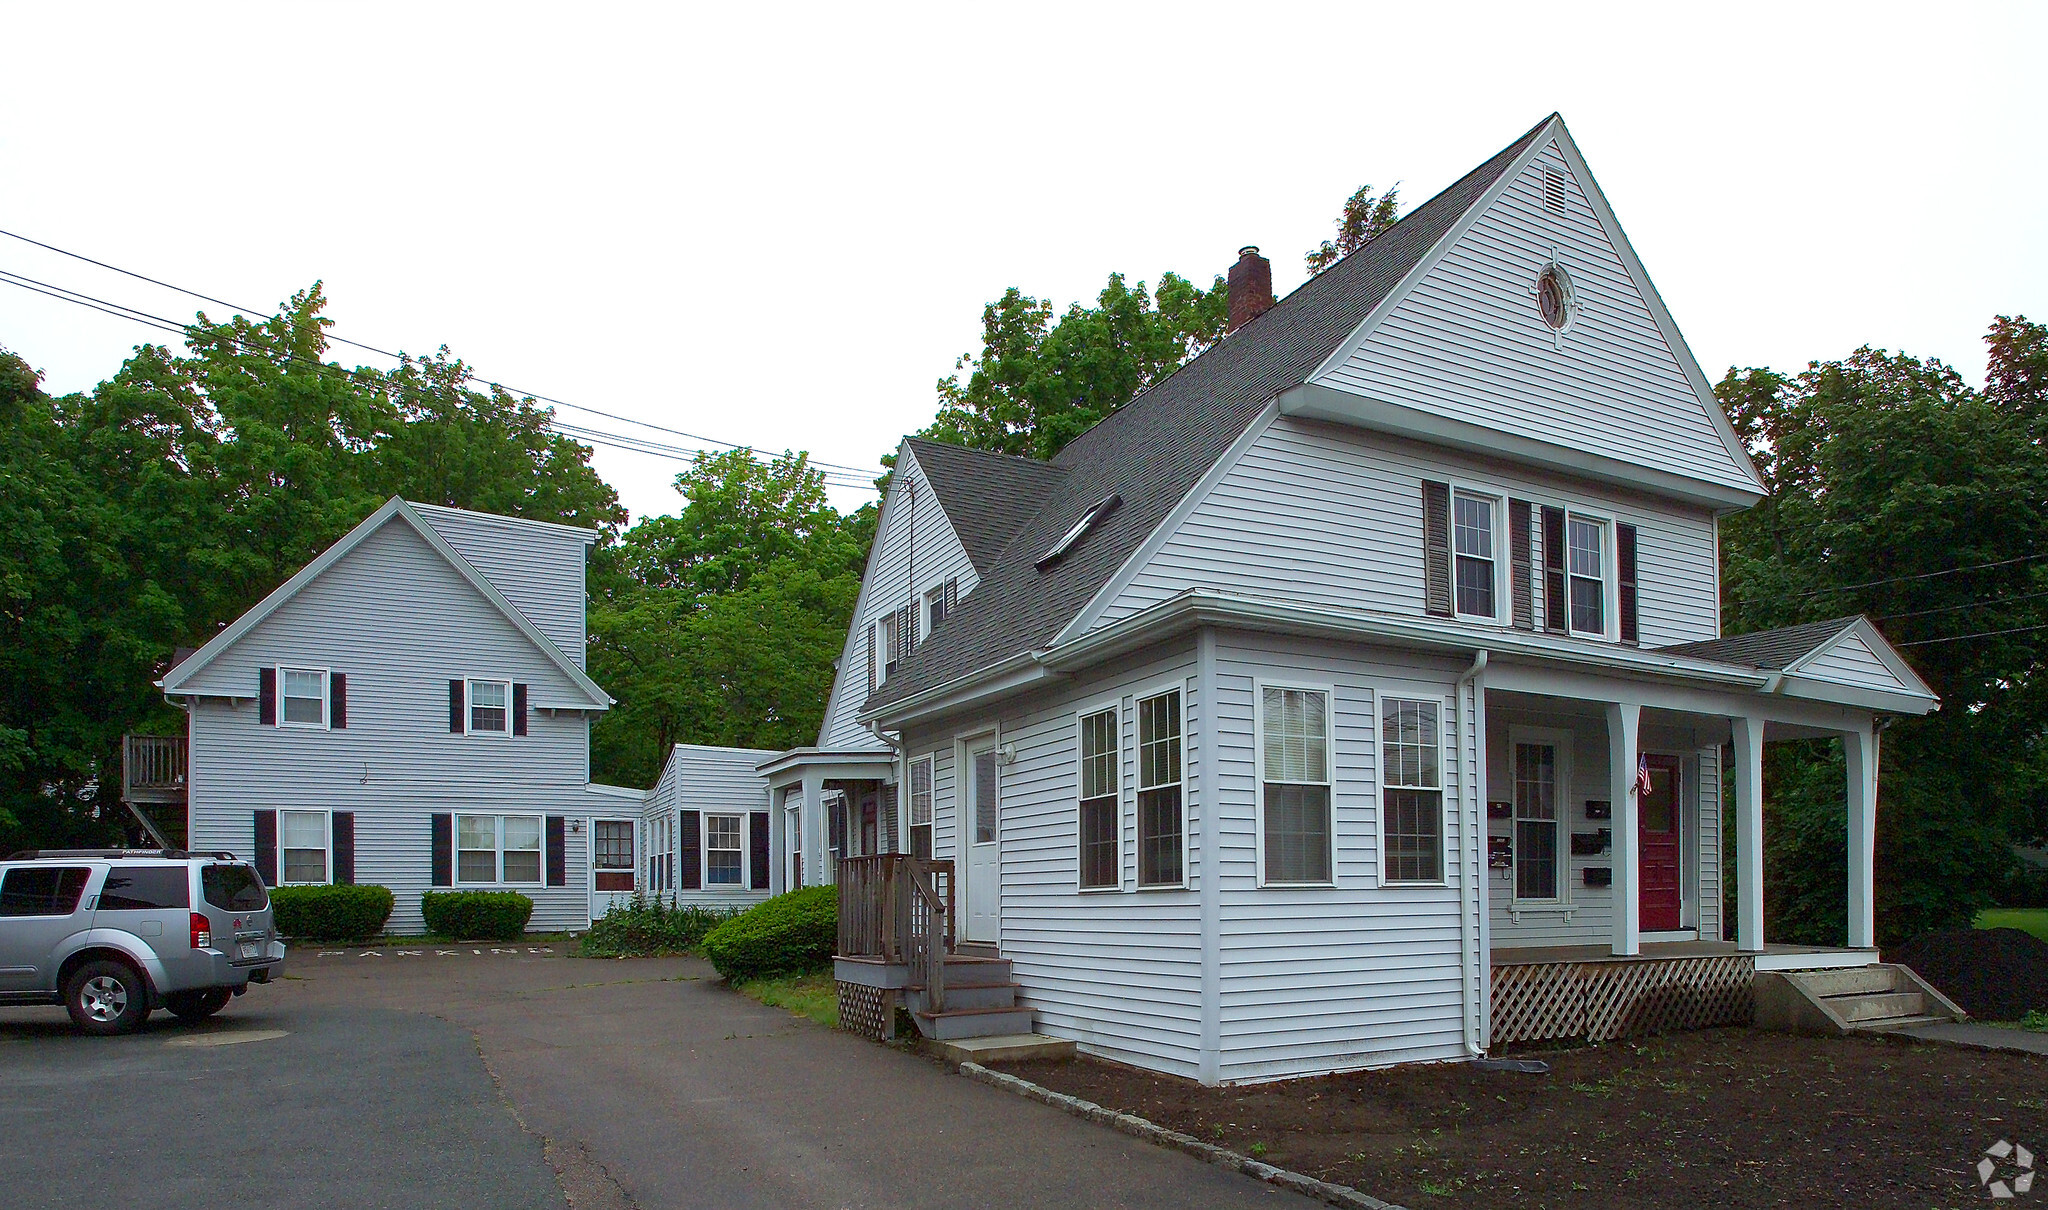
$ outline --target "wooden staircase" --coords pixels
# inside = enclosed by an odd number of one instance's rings
[[[1964,1020],[1968,1015],[1909,968],[1895,963],[1866,966],[1796,971],[1757,971],[1753,985],[1757,1027],[1795,1033],[1843,1035],[1893,1030],[1926,1024]]]
[[[944,964],[942,1005],[933,1007],[929,989],[916,983],[906,987],[905,1002],[921,1035],[937,1041],[1030,1034],[1034,1029],[1035,1013],[1017,1005],[1018,986],[1012,981],[1009,959],[956,953],[947,955]]]

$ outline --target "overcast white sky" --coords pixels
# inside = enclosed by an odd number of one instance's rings
[[[445,343],[492,380],[696,433],[866,468],[931,417],[934,383],[977,338],[980,307],[1011,284],[1060,304],[1092,297],[1112,269],[1150,283],[1168,269],[1205,281],[1255,242],[1288,290],[1353,188],[1398,182],[1413,206],[1559,109],[1710,378],[1732,363],[1794,369],[1867,343],[1945,358],[1980,381],[1983,328],[2000,312],[2048,319],[2048,4],[1480,6],[1287,5],[874,6],[154,5],[131,8],[0,2],[0,227],[232,301],[266,307],[324,278],[339,336],[419,352]],[[0,342],[45,371],[52,392],[90,388],[151,333],[125,321],[0,286]],[[0,267],[182,320],[196,302],[0,237]],[[594,461],[636,515],[675,509],[674,462],[600,448]]]

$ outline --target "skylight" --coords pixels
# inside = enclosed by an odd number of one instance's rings
[[[1116,508],[1121,502],[1120,495],[1112,494],[1090,507],[1067,533],[1034,564],[1042,573],[1076,544],[1098,521]]]

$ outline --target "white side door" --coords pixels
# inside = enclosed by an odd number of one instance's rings
[[[998,765],[993,741],[968,749],[963,812],[959,825],[967,842],[965,918],[962,939],[993,944],[999,943],[1000,879],[1000,854],[998,797]]]
[[[635,888],[638,865],[637,826],[634,820],[594,819],[590,821],[591,836],[590,891],[589,915],[592,921],[600,919],[613,904],[629,901]]]

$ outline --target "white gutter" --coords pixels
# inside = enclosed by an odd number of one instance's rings
[[[1475,750],[1475,776],[1466,811],[1466,826],[1461,830],[1473,850],[1474,861],[1460,891],[1461,952],[1471,955],[1465,970],[1477,972],[1477,978],[1462,978],[1461,1010],[1465,1046],[1469,1056],[1476,1058],[1484,1055],[1480,1028],[1481,996],[1488,994],[1485,955],[1480,952],[1479,921],[1485,907],[1481,898],[1481,880],[1487,877],[1486,854],[1480,835],[1484,813],[1486,754],[1482,731],[1483,704],[1478,686],[1490,659],[1487,649],[1477,649],[1472,665],[1457,679],[1453,700],[1458,710],[1463,711],[1467,687],[1474,687],[1472,718],[1466,720],[1466,732]]]

